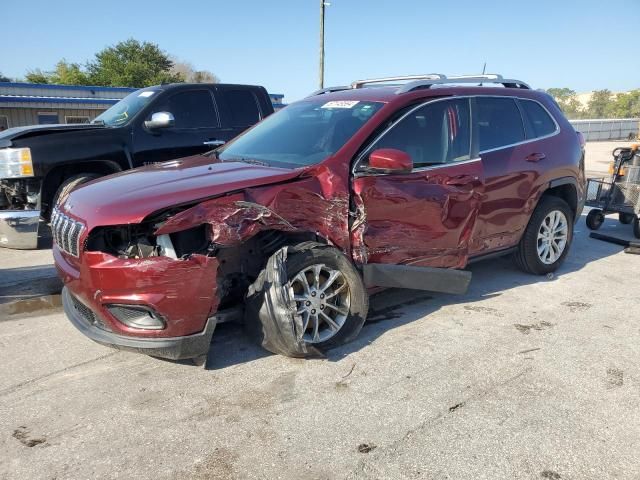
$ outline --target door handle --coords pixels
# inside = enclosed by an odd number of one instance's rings
[[[467,186],[479,180],[479,176],[463,175],[459,175],[450,178],[444,182],[446,185],[455,186]]]
[[[546,158],[546,155],[543,153],[533,153],[524,158],[526,161],[531,162],[537,162]]]
[[[217,147],[221,146],[225,144],[225,141],[219,140],[210,140],[203,142],[204,143],[202,144],[213,147]]]

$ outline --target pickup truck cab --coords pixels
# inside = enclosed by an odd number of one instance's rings
[[[584,153],[579,136],[548,94],[530,89],[524,82],[495,76],[447,77],[435,75],[354,82],[351,87],[330,88],[290,105],[211,153],[129,171],[79,187],[63,199],[53,214],[54,262],[64,283],[63,304],[69,319],[81,332],[100,343],[174,359],[205,356],[216,324],[242,313],[247,330],[266,350],[296,357],[319,355],[356,337],[367,317],[368,294],[376,289],[394,287],[453,293],[465,293],[471,274],[465,268],[469,262],[511,253],[522,271],[542,275],[558,270],[571,248],[574,223],[581,213],[585,198]],[[367,87],[401,80],[408,84]]]
[[[41,219],[48,220],[53,207],[59,198],[77,186],[99,177],[148,164],[206,152],[225,143],[273,112],[273,107],[266,90],[259,86],[224,84],[171,84],[151,87],[135,91],[100,115],[90,124],[28,126],[9,129],[0,133],[0,246],[29,249],[37,247],[38,227]]]

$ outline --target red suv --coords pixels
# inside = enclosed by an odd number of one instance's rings
[[[78,330],[99,343],[173,359],[205,356],[216,324],[242,314],[248,331],[269,351],[292,356],[311,356],[355,338],[367,318],[368,294],[382,286],[464,293],[471,276],[464,266],[477,259],[512,253],[519,268],[536,275],[555,271],[569,252],[575,219],[581,214],[584,198],[584,150],[579,137],[548,94],[530,89],[524,82],[495,75],[456,77],[428,75],[353,82],[352,86],[324,89],[274,114],[229,143],[209,153],[120,173],[79,187],[62,200],[52,217],[55,262],[65,285],[63,300],[67,315]]]

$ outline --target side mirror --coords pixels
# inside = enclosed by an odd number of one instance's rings
[[[397,149],[388,149],[385,148],[374,150],[369,156],[368,168],[372,169],[397,173],[406,173],[411,172],[413,165],[411,157],[408,153]]]
[[[168,112],[156,112],[152,114],[151,119],[144,122],[144,125],[147,129],[152,130],[166,128],[174,126],[175,122],[175,119],[172,113]]]

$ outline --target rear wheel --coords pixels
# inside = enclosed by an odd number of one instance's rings
[[[248,332],[265,348],[274,353],[297,357],[319,356],[329,349],[343,344],[356,337],[365,322],[368,306],[368,298],[360,276],[349,260],[338,249],[318,244],[304,245],[284,248],[274,254],[249,290],[247,298],[247,313],[246,324]]]
[[[586,220],[586,224],[589,229],[593,230],[597,230],[601,227],[605,220],[605,217],[602,211],[597,209],[592,209],[588,214]]]
[[[515,261],[519,268],[528,273],[539,274],[546,274],[554,271],[561,265],[569,251],[573,235],[573,212],[565,201],[557,197],[548,196],[542,198],[533,213],[515,254]]]
[[[633,214],[625,213],[619,213],[619,222],[622,224],[631,224],[634,220],[637,217]]]
[[[100,177],[100,175],[92,173],[82,173],[71,177],[65,180],[59,187],[54,195],[52,204],[54,208],[75,188],[82,184],[83,184]]]

